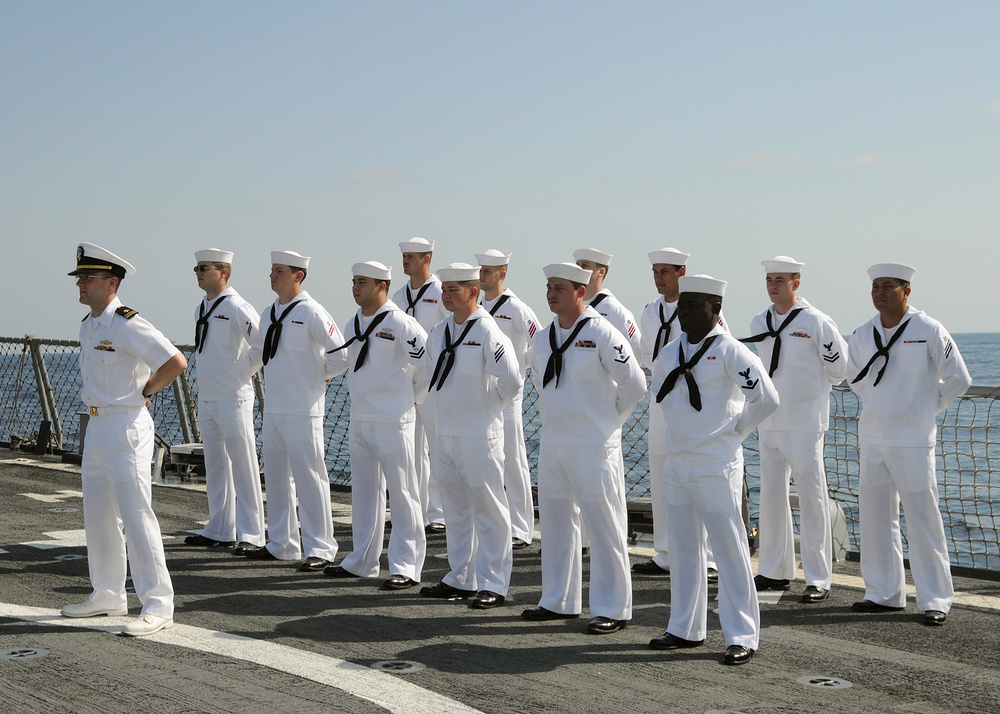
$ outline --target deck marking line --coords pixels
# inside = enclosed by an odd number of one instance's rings
[[[167,644],[253,663],[332,687],[385,708],[397,714],[482,714],[480,711],[395,676],[361,665],[280,644],[176,623],[173,628],[146,638],[151,642]],[[0,616],[49,625],[96,630],[117,634],[131,618],[122,617],[69,619],[62,617],[58,610],[0,603]],[[93,624],[98,619],[102,624]]]

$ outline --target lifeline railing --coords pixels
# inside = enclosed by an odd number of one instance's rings
[[[1000,459],[1000,388],[974,386],[938,417],[937,467],[941,509],[953,564],[1000,572],[1000,477],[995,476]],[[0,444],[19,448],[73,452],[80,449],[81,386],[78,368],[79,342],[41,339],[28,336],[21,338],[0,337]],[[857,435],[858,401],[849,389],[838,386],[831,397],[831,426],[826,437],[826,463],[830,495],[841,507],[847,523],[851,551],[858,551],[858,448]],[[197,416],[197,355],[191,345],[178,345],[191,365],[172,385],[155,396],[151,409],[156,426],[158,443],[166,450],[173,444],[201,441]],[[327,390],[325,423],[326,461],[332,484],[347,486],[351,482],[347,435],[350,402],[345,378],[333,379]],[[628,499],[648,498],[649,478],[645,444],[648,404],[644,399],[623,427],[623,448]],[[524,402],[525,437],[530,465],[536,474],[539,437],[537,398],[529,375]],[[753,436],[745,442],[750,525],[757,523],[759,477],[756,440]],[[259,455],[264,395],[260,380],[256,380],[255,428]],[[36,444],[44,422],[50,426],[47,444]]]

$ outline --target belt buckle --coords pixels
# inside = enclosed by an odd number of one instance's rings
[[[99,415],[99,411],[97,406],[92,406],[89,408],[90,416],[95,417]]]

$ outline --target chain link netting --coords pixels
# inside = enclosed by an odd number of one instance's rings
[[[940,501],[953,562],[962,566],[995,570],[1000,568],[1000,479],[994,479],[993,461],[1000,460],[1000,438],[994,417],[1000,390],[974,387],[939,416],[937,454]],[[70,452],[79,451],[81,415],[86,413],[80,399],[79,342],[0,337],[0,442],[15,448],[33,448],[43,419],[53,424],[48,448]],[[858,491],[859,463],[857,424],[860,410],[857,398],[848,388],[837,387],[831,397],[831,424],[826,436],[825,458],[830,495],[840,506],[846,519],[852,551],[858,551],[859,534]],[[178,345],[191,365],[183,377],[154,396],[151,408],[159,444],[167,454],[171,445],[200,440],[197,418],[197,357],[192,346]],[[351,481],[347,434],[350,404],[345,377],[330,382],[326,396],[325,439],[327,468],[333,485],[348,487]],[[649,498],[649,480],[646,444],[648,401],[642,401],[622,429],[627,499],[632,500]],[[526,447],[532,474],[537,473],[540,422],[537,409],[537,393],[529,375],[525,386],[524,413]],[[749,525],[755,527],[759,511],[759,456],[754,435],[744,442]],[[255,432],[260,457],[263,385],[256,384]]]

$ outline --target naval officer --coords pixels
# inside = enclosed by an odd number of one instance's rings
[[[757,590],[788,590],[796,568],[792,515],[789,500],[789,477],[794,481],[799,500],[801,555],[806,586],[801,601],[813,604],[827,599],[832,579],[832,538],[828,488],[824,463],[824,437],[829,424],[831,386],[841,383],[847,375],[847,345],[834,321],[797,294],[801,281],[800,272],[804,264],[786,255],[762,261],[770,306],[752,319],[750,327],[753,336],[742,341],[757,343],[758,353],[778,392],[781,401],[778,409],[758,426],[760,466],[760,500]]]
[[[264,546],[264,512],[253,416],[254,396],[252,380],[260,366],[260,354],[253,349],[258,341],[259,315],[228,283],[232,270],[234,252],[213,248],[195,252],[195,272],[199,287],[206,292],[195,313],[195,361],[198,379],[198,415],[204,451],[209,521],[200,533],[187,537],[185,543],[204,547],[235,546],[233,554],[242,555]]]
[[[480,285],[483,292],[482,305],[494,318],[503,333],[511,340],[523,382],[526,377],[529,360],[529,351],[538,328],[537,318],[531,308],[504,285],[508,270],[510,254],[490,248],[487,252],[475,254],[480,268]],[[510,509],[512,530],[512,547],[518,550],[526,547],[533,541],[534,527],[534,506],[531,488],[531,476],[526,453],[523,420],[523,386],[504,409],[504,485]]]
[[[142,606],[141,616],[125,625],[123,634],[134,636],[148,635],[173,626],[174,592],[166,565],[160,529],[151,505],[151,467],[154,445],[154,424],[146,407],[151,395],[168,385],[187,368],[186,360],[176,347],[137,312],[122,305],[116,294],[124,278],[136,274],[133,266],[110,251],[90,243],[81,243],[77,250],[77,268],[68,274],[76,277],[80,303],[90,308],[80,327],[82,398],[90,412],[81,475],[90,578],[93,591],[85,602],[65,605],[60,612],[68,618],[127,614],[126,575],[128,569]]]
[[[936,320],[907,304],[915,268],[903,264],[883,263],[869,267],[872,300],[878,315],[855,331],[849,341],[849,379],[863,406],[858,427],[860,451],[860,489],[861,569],[866,588],[864,598],[852,606],[858,611],[872,613],[903,610],[906,602],[905,576],[901,539],[899,505],[905,510],[910,568],[916,588],[916,607],[923,612],[923,624],[938,626],[944,624],[954,598],[948,550],[938,500],[935,458],[936,416],[971,385],[971,378],[963,359],[947,330]]]
[[[441,281],[430,269],[435,242],[421,237],[398,243],[402,254],[402,270],[409,280],[393,294],[392,301],[407,314],[415,318],[428,335],[436,324],[447,317],[448,313],[441,300]],[[440,534],[444,532],[445,525],[439,490],[432,468],[432,454],[435,442],[431,409],[418,404],[415,425],[415,467],[420,489],[422,510],[427,534]]]
[[[333,562],[339,547],[334,537],[329,480],[324,457],[323,419],[328,378],[344,371],[348,361],[342,334],[328,312],[302,288],[311,259],[291,251],[272,251],[270,285],[277,296],[273,304],[261,313],[260,323],[263,340],[258,342],[264,367],[266,397],[262,429],[264,472],[268,499],[267,517],[269,541],[265,548],[246,553],[252,559],[295,561],[305,556],[301,571],[322,571]],[[301,516],[301,543],[299,526]]]
[[[338,564],[326,568],[324,572],[332,577],[378,577],[385,530],[386,490],[391,504],[392,524],[388,546],[389,577],[381,586],[388,591],[405,589],[419,584],[426,551],[426,538],[417,477],[414,468],[414,373],[426,373],[426,334],[415,318],[407,315],[387,297],[392,270],[380,262],[370,261],[352,265],[352,294],[359,308],[345,330],[349,352],[348,385],[350,396],[349,446],[350,450],[353,551]]]
[[[700,539],[689,536],[706,528],[719,570],[719,614],[727,648],[721,663],[734,666],[748,662],[759,646],[760,617],[741,505],[743,477],[743,439],[778,406],[778,395],[757,357],[744,345],[722,329],[718,320],[727,283],[706,275],[682,276],[679,282],[678,318],[684,334],[666,346],[654,365],[652,380],[656,393],[654,407],[664,410],[668,458],[662,476],[670,550],[671,590],[670,618],[665,634],[650,641],[650,648],[671,650],[703,645],[706,634],[708,599],[705,552]]]
[[[604,634],[626,629],[632,614],[632,593],[626,537],[627,524],[620,428],[642,398],[646,387],[645,377],[624,335],[583,302],[592,273],[572,263],[553,263],[544,268],[547,302],[556,318],[536,337],[531,359],[542,425],[538,469],[539,517],[545,534],[542,540],[542,594],[538,605],[523,611],[522,618],[535,621],[577,618],[582,612],[582,527],[587,529],[590,551],[590,634]]]
[[[450,570],[438,584],[420,589],[421,596],[449,599],[475,596],[469,607],[486,610],[502,605],[508,593],[513,558],[509,507],[503,485],[503,410],[523,385],[512,345],[486,310],[478,305],[480,268],[462,263],[453,263],[438,271],[444,304],[451,314],[433,329],[426,345],[433,368],[424,405],[432,408],[436,437],[432,469],[439,481],[447,529],[447,553]]]

